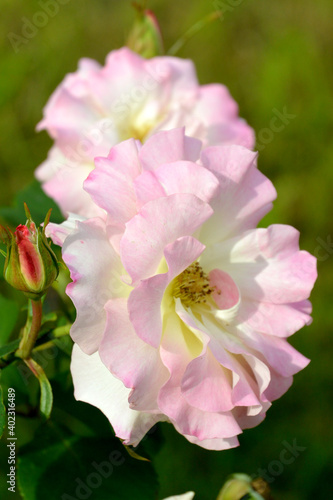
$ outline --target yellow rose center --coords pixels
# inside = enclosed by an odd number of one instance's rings
[[[174,298],[180,298],[183,304],[187,307],[194,306],[192,305],[206,303],[211,294],[215,291],[216,287],[210,285],[209,278],[198,262],[194,262],[179,275],[174,280],[174,284],[172,294]]]

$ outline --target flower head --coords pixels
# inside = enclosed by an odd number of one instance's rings
[[[25,204],[27,219],[26,225],[19,225],[13,234],[9,229],[0,226],[1,234],[1,238],[7,246],[7,252],[4,270],[4,276],[6,280],[11,286],[28,294],[30,298],[37,299],[44,294],[47,289],[58,276],[58,267],[57,260],[49,244],[45,235],[45,229],[48,223],[51,211],[49,211],[46,217],[43,229],[37,228],[31,217],[30,212]]]
[[[103,211],[93,204],[81,185],[94,166],[95,156],[107,156],[111,146],[129,138],[134,138],[143,142],[159,130],[166,130],[185,125],[187,133],[202,140],[206,144],[240,144],[250,148],[254,146],[254,132],[238,115],[238,107],[224,86],[216,84],[199,86],[193,62],[174,57],[160,56],[147,60],[127,48],[110,52],[103,68],[93,60],[85,59],[81,60],[78,71],[67,76],[53,94],[44,111],[44,117],[38,126],[38,130],[46,129],[55,142],[46,161],[37,169],[36,176],[42,182],[45,192],[58,203],[64,213],[70,212],[86,216],[102,215]],[[151,15],[146,15],[146,22],[152,22]]]
[[[215,146],[202,149],[201,141],[186,136],[182,128],[155,134],[142,146],[132,138],[112,148],[108,156],[95,159],[96,167],[85,182],[85,188],[96,205],[105,211],[107,217],[78,222],[63,243],[63,257],[70,270],[73,281],[67,288],[77,310],[77,318],[70,332],[75,342],[72,360],[72,371],[76,397],[97,406],[107,415],[117,434],[127,444],[136,445],[152,425],[161,420],[169,421],[190,441],[205,448],[218,450],[238,446],[237,435],[262,421],[273,400],[279,398],[291,385],[293,375],[306,366],[309,361],[288,344],[285,338],[311,322],[309,296],[316,277],[316,259],[298,247],[298,232],[290,226],[278,225],[256,229],[258,222],[271,208],[276,193],[272,184],[256,167],[256,154],[240,146]],[[59,242],[70,226],[68,221],[64,227],[51,226],[52,237]]]

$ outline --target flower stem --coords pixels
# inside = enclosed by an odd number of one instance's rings
[[[30,328],[26,328],[30,319],[28,318],[26,327],[24,329],[23,336],[18,349],[16,352],[16,356],[25,359],[29,358],[38,336],[40,330],[42,318],[42,303],[41,298],[37,300],[31,300],[32,310],[32,318]]]
[[[208,24],[217,19],[221,17],[221,11],[216,11],[211,13],[196,23],[182,36],[177,40],[167,52],[167,55],[173,56],[178,53],[181,48],[195,35],[203,28]]]

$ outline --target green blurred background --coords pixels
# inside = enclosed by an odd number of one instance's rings
[[[331,483],[333,475],[332,386],[332,328],[333,324],[332,289],[333,246],[329,242],[332,234],[333,128],[333,81],[332,0],[309,1],[301,0],[256,0],[230,1],[151,0],[148,4],[160,21],[166,50],[193,24],[220,6],[226,9],[223,18],[207,26],[181,49],[178,56],[194,59],[200,83],[220,82],[227,85],[240,107],[240,113],[256,131],[260,150],[259,167],[275,184],[279,195],[273,210],[262,224],[281,223],[294,225],[301,231],[301,247],[318,256],[319,279],[312,296],[314,322],[290,339],[293,345],[312,360],[308,368],[296,376],[294,384],[285,396],[273,404],[264,423],[255,429],[243,432],[240,448],[224,452],[208,452],[188,443],[167,424],[161,426],[166,443],[154,460],[161,486],[159,498],[191,490],[196,492],[196,500],[214,500],[228,473],[240,471],[255,475],[259,468],[278,470],[277,462],[285,441],[307,448],[291,464],[284,467],[271,484],[276,500],[326,499],[333,497]],[[10,31],[20,36],[24,17],[30,19],[40,8],[39,3],[31,0],[0,0],[1,11],[0,114],[0,151],[1,179],[0,206],[13,205],[15,193],[30,183],[35,169],[45,158],[51,143],[45,132],[36,134],[34,128],[42,116],[42,109],[51,93],[67,73],[75,70],[80,57],[91,57],[102,63],[109,51],[123,45],[134,18],[130,0],[70,0],[59,6],[59,12],[32,38],[15,52],[7,36]],[[267,133],[275,109],[282,112],[284,108],[296,117],[279,133]],[[10,294],[7,287],[2,285],[1,292]]]

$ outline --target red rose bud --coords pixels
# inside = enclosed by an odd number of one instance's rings
[[[137,18],[129,35],[126,45],[132,50],[145,58],[151,58],[158,55],[162,55],[164,52],[163,47],[163,43],[159,25],[153,12],[149,10],[145,10],[138,5],[134,4],[134,6],[137,10]]]
[[[7,251],[6,260],[4,268],[4,277],[9,284],[15,288],[24,292],[32,299],[39,299],[58,276],[59,269],[56,257],[51,248],[45,234],[45,229],[49,221],[51,209],[46,216],[43,228],[36,228],[35,223],[32,221],[30,213],[25,204],[27,219],[26,225],[19,225],[14,233],[10,230],[0,226],[0,234],[3,241],[7,246]]]

